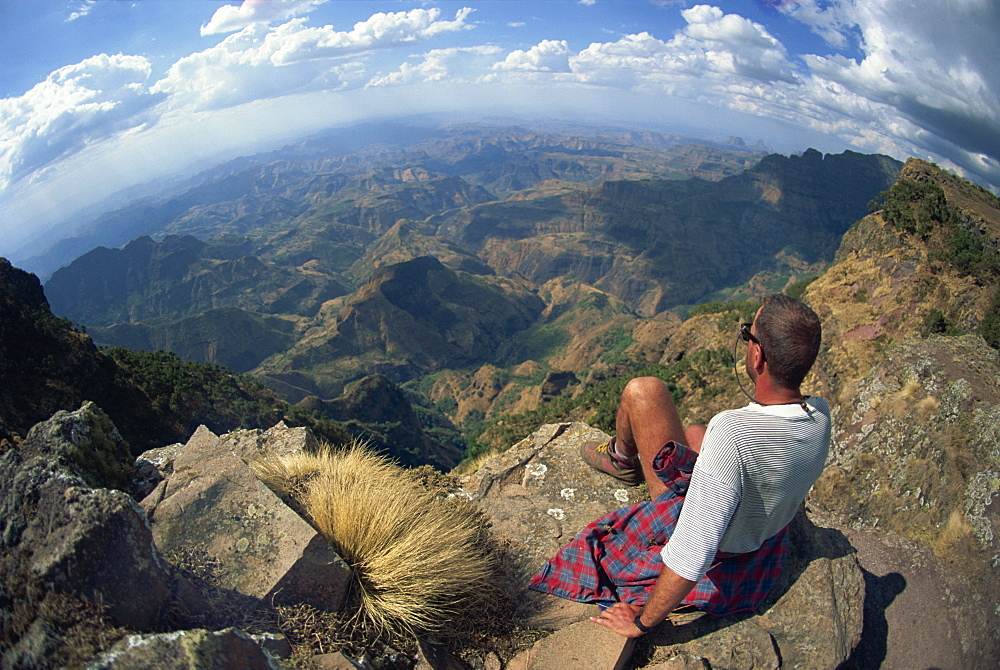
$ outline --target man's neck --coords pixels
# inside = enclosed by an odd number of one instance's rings
[[[800,387],[796,387],[792,389],[782,387],[769,383],[770,380],[762,376],[758,378],[755,390],[755,398],[758,404],[765,405],[772,405],[789,404],[802,402],[803,396],[800,391]]]

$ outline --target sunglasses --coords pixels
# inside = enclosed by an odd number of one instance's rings
[[[751,329],[753,325],[752,323],[745,322],[740,324],[740,331],[739,333],[741,338],[744,342],[748,342],[752,341],[761,347],[761,344],[757,337],[752,334]]]

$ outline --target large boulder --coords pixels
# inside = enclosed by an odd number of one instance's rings
[[[81,596],[104,605],[116,621],[140,630],[150,627],[171,598],[173,578],[153,544],[151,531],[145,515],[132,498],[117,489],[92,488],[91,483],[108,482],[127,484],[128,452],[106,414],[90,402],[74,412],[59,411],[53,418],[32,428],[21,450],[7,450],[0,459],[0,547],[11,564],[26,567],[47,589]]]
[[[563,667],[581,670],[588,668],[607,670],[620,670],[628,666],[636,641],[624,637],[606,628],[598,626],[586,621],[581,621],[570,625],[536,642],[533,646],[514,657],[506,666],[506,670],[549,670]]]
[[[791,549],[782,576],[758,614],[718,618],[706,616],[682,624],[661,627],[646,640],[656,646],[652,660],[659,663],[683,656],[706,659],[712,668],[835,668],[847,659],[861,637],[864,578],[852,548],[840,532],[815,526],[803,511],[792,524]],[[645,494],[644,487],[630,488],[586,466],[579,457],[579,447],[585,440],[608,437],[602,432],[581,423],[546,425],[502,454],[486,462],[480,470],[464,479],[461,493],[476,502],[490,518],[494,531],[509,547],[517,578],[524,584],[549,558],[589,523],[609,511],[640,501]],[[565,636],[571,625],[596,613],[596,608],[530,592],[526,599],[535,611],[532,622],[537,628],[558,629],[554,636]]]
[[[835,408],[835,429],[829,462],[813,489],[814,501],[853,531],[872,531],[904,537],[931,551],[943,567],[941,583],[947,593],[970,594],[948,609],[955,622],[963,667],[993,667],[1000,651],[1000,613],[994,605],[1000,600],[997,557],[1000,553],[1000,354],[977,335],[954,336],[902,337],[883,347],[880,362],[852,384],[848,400]]]
[[[215,586],[273,604],[307,602],[326,610],[338,610],[344,602],[350,581],[350,570],[328,542],[263,484],[258,480],[244,460],[232,452],[233,438],[221,439],[202,425],[176,455],[171,476],[162,482],[142,503],[149,514],[156,544],[168,556],[198,556],[214,566],[213,582]]]
[[[86,602],[99,609],[115,624],[137,630],[151,630],[160,624],[163,611],[180,609],[175,594],[178,583],[156,549],[146,516],[131,497],[116,489],[94,488],[93,484],[125,483],[130,459],[108,416],[90,402],[74,412],[58,412],[51,420],[34,426],[20,449],[10,448],[0,455],[0,624],[5,638],[15,642],[5,656],[38,667],[47,667],[46,657],[60,645],[58,627],[45,617],[54,593],[72,602]]]

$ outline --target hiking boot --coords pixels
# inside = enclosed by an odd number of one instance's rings
[[[624,458],[614,453],[612,447],[615,438],[608,441],[600,441],[596,440],[588,441],[581,445],[581,456],[585,463],[597,470],[613,477],[631,486],[640,485],[644,480],[640,465],[637,457]]]

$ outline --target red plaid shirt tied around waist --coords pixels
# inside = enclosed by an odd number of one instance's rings
[[[587,526],[580,534],[548,561],[530,583],[529,588],[575,601],[609,606],[620,601],[643,606],[663,567],[660,551],[674,531],[697,454],[680,443],[669,442],[664,446],[654,460],[653,468],[669,489],[654,501],[646,501],[614,511]],[[682,602],[717,616],[757,610],[780,573],[788,547],[787,527],[767,540],[755,551],[739,554],[718,552],[710,568]]]

